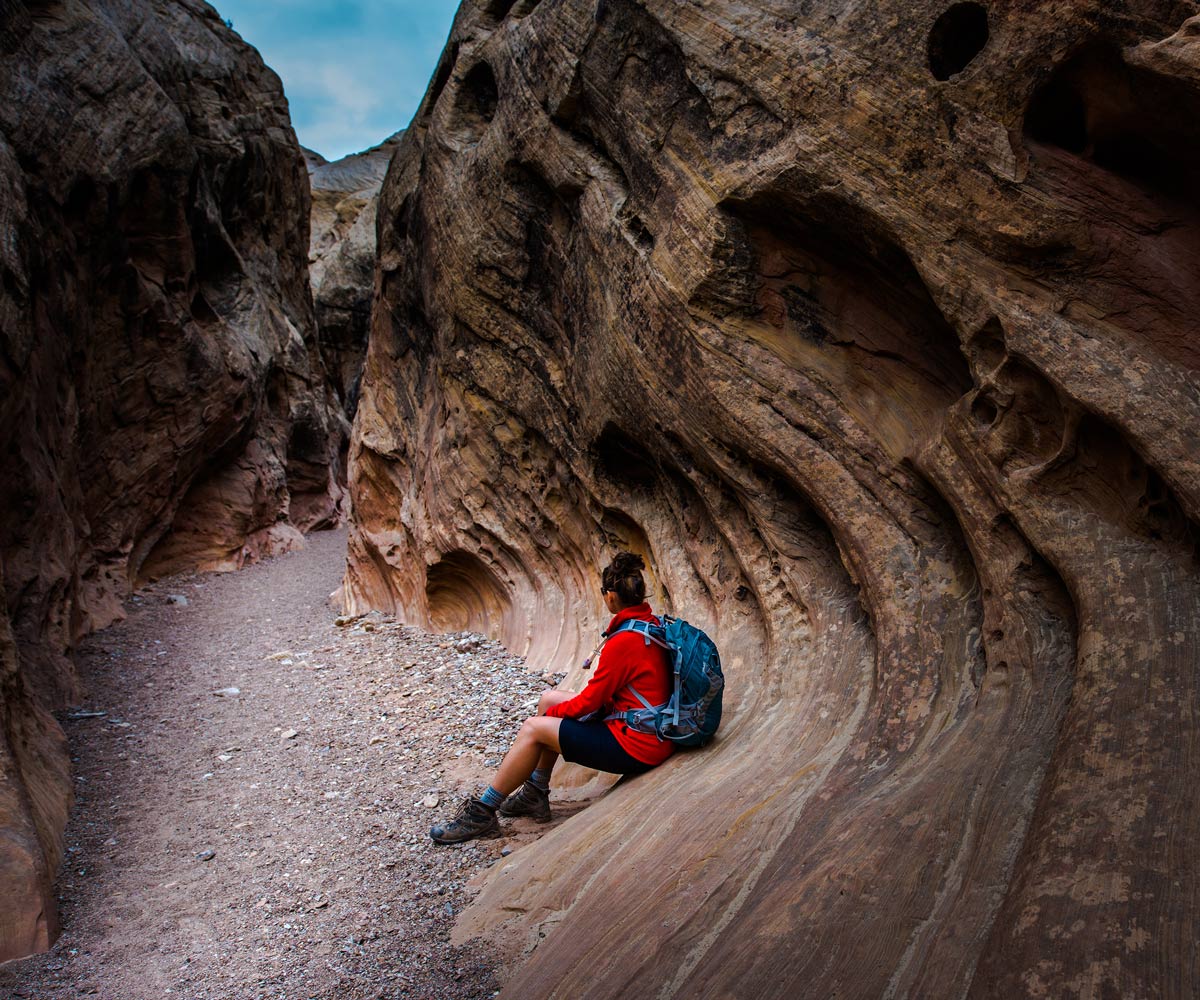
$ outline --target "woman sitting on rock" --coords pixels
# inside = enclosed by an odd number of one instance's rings
[[[664,649],[632,631],[613,632],[626,620],[658,621],[645,601],[644,560],[632,552],[620,552],[602,572],[601,596],[612,617],[594,675],[580,694],[548,689],[539,700],[538,715],[526,719],[488,788],[480,798],[468,797],[452,820],[429,830],[434,842],[446,844],[499,835],[498,815],[510,817],[527,815],[542,823],[550,819],[549,782],[552,769],[560,752],[566,760],[592,769],[619,774],[640,774],[653,768],[670,756],[674,745],[653,735],[629,730],[620,720],[604,721],[604,716],[643,707],[629,688],[635,688],[650,705],[663,705],[671,695],[670,669]]]

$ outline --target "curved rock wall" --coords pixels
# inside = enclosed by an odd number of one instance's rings
[[[45,946],[55,922],[49,882],[57,867],[70,789],[61,730],[46,712],[71,703],[80,695],[67,653],[80,636],[121,616],[121,600],[137,580],[190,567],[227,568],[298,543],[302,531],[338,520],[343,491],[334,477],[339,444],[348,429],[327,389],[316,337],[306,268],[308,183],[278,79],[204,2],[65,1],[5,4],[0,16],[0,545],[7,613],[0,628],[0,828],[1,960]]]
[[[429,92],[392,165],[379,202],[378,297],[350,459],[355,513],[345,593],[351,607],[397,610],[413,621],[486,630],[548,667],[576,664],[602,624],[596,571],[619,544],[648,554],[656,603],[711,630],[728,664],[727,721],[716,744],[621,786],[496,868],[458,933],[488,933],[514,950],[507,996],[1191,997],[1200,989],[1196,947],[1200,880],[1198,774],[1200,399],[1195,333],[1200,304],[1200,22],[1194,2],[795,4],[610,0],[464,4]]]
[[[376,204],[387,167],[403,133],[397,133],[375,147],[329,162],[316,153],[304,149],[312,196],[309,262],[313,296],[323,359],[348,419],[354,419],[370,322],[376,251]]]

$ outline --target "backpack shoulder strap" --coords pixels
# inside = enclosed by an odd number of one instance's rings
[[[645,646],[654,643],[669,651],[673,647],[666,641],[663,626],[658,623],[635,619],[630,619],[619,624],[606,638],[611,638],[620,632],[633,631],[643,635]]]

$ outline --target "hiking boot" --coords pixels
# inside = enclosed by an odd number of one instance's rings
[[[527,780],[518,790],[508,796],[498,809],[499,816],[510,817],[528,816],[538,822],[548,822],[551,817],[548,791],[539,788]]]
[[[476,838],[499,836],[500,830],[495,812],[473,797],[467,797],[459,808],[453,819],[443,825],[436,825],[430,829],[430,836],[433,841],[440,844],[453,844]]]

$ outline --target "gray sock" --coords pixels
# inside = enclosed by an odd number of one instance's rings
[[[552,768],[538,768],[533,771],[528,780],[533,785],[542,791],[548,791]]]
[[[490,809],[495,810],[505,800],[506,796],[499,792],[489,785],[479,800],[483,804]]]

